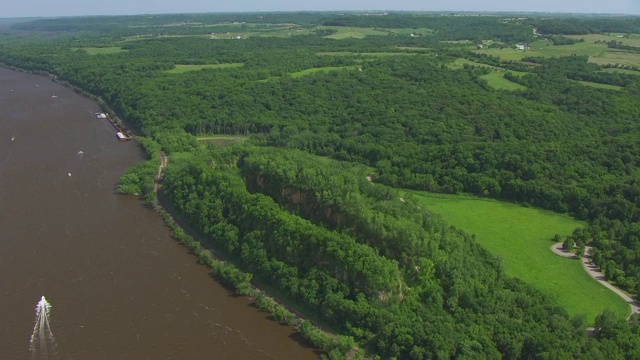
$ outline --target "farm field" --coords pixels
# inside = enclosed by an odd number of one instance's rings
[[[446,195],[415,191],[410,191],[423,207],[441,216],[456,227],[476,235],[476,241],[489,250],[501,257],[507,274],[520,278],[532,284],[549,295],[556,297],[559,303],[566,308],[571,315],[586,314],[589,322],[593,323],[596,315],[607,308],[624,317],[629,316],[629,306],[618,296],[592,279],[584,270],[580,262],[574,259],[561,258],[553,253],[550,248],[553,243],[552,238],[555,234],[566,235],[585,224],[567,216],[510,203],[461,195]]]
[[[597,44],[586,42],[578,43],[571,45],[566,45],[556,46],[552,45],[550,41],[539,40],[530,44],[530,49],[524,50],[520,50],[512,48],[498,49],[486,49],[474,50],[477,52],[500,57],[504,60],[520,60],[525,57],[534,56],[550,57],[554,56],[558,57],[561,56],[582,55],[596,57],[600,56],[608,47],[604,44]]]
[[[636,34],[630,34],[628,38],[623,34],[618,34],[614,33],[612,34],[596,34],[574,35],[566,35],[566,37],[576,39],[583,39],[587,42],[593,43],[597,41],[605,41],[603,42],[615,41],[620,42],[626,45],[636,46],[640,46],[640,35]]]
[[[640,67],[640,54],[616,49],[609,49],[606,44],[597,44],[587,41],[570,45],[562,45],[556,46],[552,45],[550,41],[540,40],[530,43],[530,49],[524,50],[519,50],[514,48],[496,49],[485,49],[473,50],[477,53],[486,54],[499,57],[503,60],[519,61],[526,57],[556,57],[576,55],[589,57],[589,61],[600,65],[611,64],[619,64],[637,67]]]
[[[348,27],[342,26],[321,26],[318,28],[323,29],[334,30],[338,32],[324,37],[335,39],[358,38],[363,38],[370,35],[387,35],[386,31],[370,28]]]
[[[615,72],[623,73],[627,74],[640,76],[640,71],[624,69],[616,68],[606,68],[601,70],[600,71],[600,72],[617,73]]]

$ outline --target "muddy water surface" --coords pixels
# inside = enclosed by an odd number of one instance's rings
[[[144,207],[139,199],[113,193],[118,178],[126,167],[143,159],[143,155],[135,142],[118,143],[113,128],[104,120],[96,119],[93,114],[99,109],[95,103],[44,77],[25,74],[0,68],[0,359],[30,359],[29,342],[34,326],[34,307],[43,294],[51,304],[51,329],[57,343],[55,358],[64,359],[317,359],[317,353],[297,342],[291,328],[268,320],[267,315],[253,308],[245,298],[237,298],[210,277],[206,268],[197,264],[195,257],[173,240],[158,214]]]

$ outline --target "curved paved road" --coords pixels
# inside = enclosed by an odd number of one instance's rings
[[[587,273],[597,281],[617,294],[625,300],[631,306],[631,314],[629,317],[634,314],[640,314],[640,304],[630,297],[627,293],[607,282],[605,276],[595,264],[591,263],[589,254],[591,249],[592,248],[587,246],[585,250],[585,256],[581,259],[583,267]],[[565,257],[572,258],[576,257],[574,253],[567,251],[562,248],[562,243],[556,243],[551,248],[552,251],[558,255]]]

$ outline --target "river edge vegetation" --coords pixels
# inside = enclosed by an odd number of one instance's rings
[[[557,18],[500,14],[494,17],[433,14],[389,14],[281,13],[277,14],[204,14],[51,19],[20,23],[0,37],[0,62],[25,70],[46,73],[98,97],[135,128],[149,154],[168,153],[171,159],[162,186],[172,206],[204,237],[205,244],[183,239],[214,271],[220,264],[209,259],[208,246],[230,257],[240,270],[216,270],[242,293],[253,274],[310,316],[321,320],[342,336],[331,347],[315,341],[332,358],[353,357],[354,345],[382,358],[640,358],[639,327],[634,317],[630,324],[607,309],[596,317],[594,336],[587,336],[585,317],[571,316],[552,299],[524,282],[507,276],[499,259],[478,245],[474,238],[427,212],[389,186],[449,193],[467,193],[528,204],[578,217],[589,224],[569,238],[595,246],[593,258],[610,280],[632,292],[639,291],[638,236],[637,131],[639,85],[635,43],[640,21],[634,17]],[[130,169],[123,177],[118,191],[145,194],[152,205],[159,158]],[[243,135],[249,139],[224,149],[203,145],[195,136]],[[210,66],[182,73],[166,73],[180,65],[211,65],[244,64],[240,66]],[[482,52],[521,46],[524,50],[508,58]],[[562,35],[606,34],[620,40],[576,39]],[[362,167],[372,167],[374,184],[363,176]],[[545,41],[547,49],[528,51],[536,41]],[[509,83],[520,84],[508,90],[496,88]],[[466,60],[458,70],[450,67],[461,59]]]

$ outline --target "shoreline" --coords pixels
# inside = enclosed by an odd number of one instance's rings
[[[350,345],[350,350],[342,355],[347,359],[362,358],[361,348],[349,337],[344,337],[330,330],[313,320],[305,316],[293,306],[282,300],[281,296],[274,294],[273,288],[256,280],[250,280],[247,291],[242,291],[240,287],[230,283],[223,273],[217,270],[218,266],[227,267],[243,273],[233,262],[217,254],[205,245],[201,234],[183,221],[175,212],[172,205],[167,203],[167,200],[162,191],[161,183],[164,176],[163,172],[169,161],[168,156],[160,150],[160,162],[154,185],[155,200],[150,206],[160,214],[166,224],[174,233],[174,239],[188,247],[199,260],[201,264],[209,266],[212,274],[218,281],[236,291],[236,295],[247,297],[255,307],[269,313],[273,321],[293,327],[294,333],[301,337],[298,341],[303,346],[311,346],[316,349],[319,355],[325,355],[336,349],[344,348],[344,340]],[[324,348],[315,342],[323,344],[329,344],[329,348]]]
[[[319,359],[322,354],[327,354],[332,350],[339,347],[342,336],[322,329],[315,323],[303,317],[299,312],[279,301],[262,289],[251,285],[248,293],[241,293],[234,285],[227,282],[225,276],[215,269],[213,264],[208,261],[209,260],[219,263],[218,265],[235,272],[244,273],[233,264],[213,254],[211,250],[204,247],[199,239],[191,235],[175,220],[175,216],[161,204],[158,198],[158,194],[161,190],[161,182],[164,175],[163,171],[168,163],[168,158],[164,151],[159,152],[160,162],[157,173],[154,179],[154,186],[153,190],[154,198],[148,205],[159,214],[165,224],[173,233],[173,238],[190,249],[199,263],[210,267],[213,280],[226,287],[230,287],[235,290],[237,295],[247,297],[255,307],[269,313],[272,321],[285,325],[292,326],[298,342],[302,347],[313,347]],[[105,112],[113,114],[114,123],[126,127],[126,122],[100,97],[90,93],[60,78],[54,74],[42,71],[31,71],[0,63],[0,67],[26,74],[45,77],[56,83],[68,88],[76,93],[93,101]],[[153,158],[154,154],[148,153],[134,132],[132,138],[149,157]],[[356,358],[359,347],[354,344],[347,359]],[[321,348],[317,343],[331,344],[330,348]],[[328,337],[328,339],[318,339],[318,332],[322,332],[321,337]],[[295,318],[291,319],[286,312],[290,312]],[[146,196],[146,194],[129,194],[139,196]],[[311,327],[302,325],[307,322]]]

